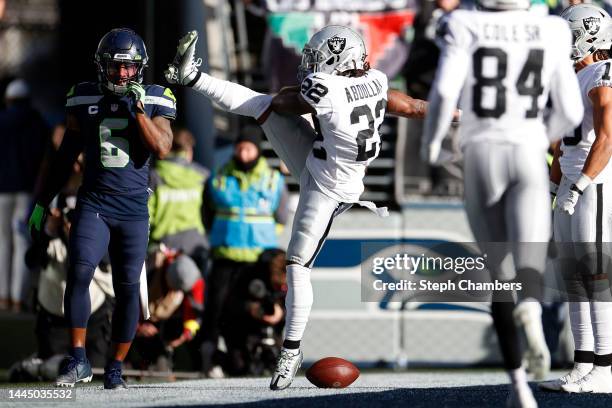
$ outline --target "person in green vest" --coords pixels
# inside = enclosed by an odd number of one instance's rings
[[[213,264],[207,285],[208,291],[202,334],[202,371],[210,376],[221,371],[214,365],[213,358],[221,330],[222,320],[227,300],[242,275],[258,261],[260,255],[264,250],[278,247],[277,226],[286,224],[288,195],[284,179],[280,172],[270,167],[260,151],[261,134],[251,127],[242,132],[234,146],[234,153],[231,160],[211,175],[206,185],[204,218],[211,245]]]
[[[170,154],[164,159],[156,162],[150,173],[149,180],[149,186],[152,192],[148,202],[150,218],[150,247],[154,248],[162,243],[166,246],[180,251],[192,257],[202,272],[205,274],[209,251],[209,244],[205,234],[203,219],[204,187],[210,172],[205,168],[193,162],[193,147],[195,143],[194,137],[188,129],[178,127],[173,129],[174,137]]]

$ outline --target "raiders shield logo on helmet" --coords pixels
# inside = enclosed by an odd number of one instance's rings
[[[340,54],[344,50],[346,43],[346,38],[341,38],[337,36],[335,36],[327,40],[328,47],[330,51],[334,54]]]
[[[583,24],[585,28],[590,35],[594,35],[599,31],[600,27],[600,18],[594,17],[590,17],[583,19]]]

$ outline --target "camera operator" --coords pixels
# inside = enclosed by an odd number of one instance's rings
[[[259,375],[272,374],[281,346],[285,315],[284,306],[284,299],[287,291],[285,261],[285,252],[279,249],[271,249],[263,252],[254,266],[252,273],[244,274],[238,282],[234,291],[230,296],[227,314],[223,320],[227,322],[223,329],[223,335],[228,351],[227,372],[231,375]]]
[[[191,341],[200,328],[203,309],[205,284],[199,268],[191,257],[160,244],[153,251],[148,258],[149,282],[149,307],[151,314],[150,320],[139,323],[134,344],[134,352],[130,356],[131,362],[140,368],[145,368],[153,364],[158,371],[171,371],[173,363],[173,350],[184,344],[187,345],[193,361],[198,361],[197,348],[191,345]]]

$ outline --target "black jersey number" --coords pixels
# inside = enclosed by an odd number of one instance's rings
[[[367,140],[373,137],[377,130],[375,127],[375,119],[379,119],[383,110],[386,106],[386,100],[381,98],[377,103],[374,110],[374,116],[368,105],[361,105],[354,108],[350,116],[351,124],[358,124],[362,116],[366,117],[368,124],[368,128],[360,130],[357,135],[356,142],[357,140],[358,151],[356,161],[365,161],[375,156],[379,143],[373,144],[369,150],[367,148]]]
[[[319,103],[321,98],[325,96],[329,91],[327,87],[319,83],[314,83],[310,78],[306,78],[302,83],[301,88],[303,94],[315,103]]]
[[[506,93],[507,89],[502,82],[506,78],[508,57],[505,51],[499,48],[490,48],[484,47],[478,49],[473,55],[474,78],[477,80],[473,87],[472,98],[472,105],[474,113],[481,118],[499,118],[506,112]],[[522,69],[515,85],[519,95],[532,97],[532,104],[525,114],[525,118],[536,118],[540,112],[537,105],[538,97],[543,93],[542,80],[542,72],[544,53],[543,49],[530,49],[525,64]],[[482,106],[483,89],[487,87],[495,89],[495,105],[491,108],[486,108]],[[494,76],[484,76],[483,67],[483,62],[486,57],[496,59],[497,71]]]
[[[582,139],[582,124],[579,125],[574,129],[573,136],[568,136],[563,138],[563,144],[567,146],[574,146],[578,144],[579,144]]]
[[[313,156],[318,159],[322,160],[326,160],[327,154],[325,148],[321,145],[324,141],[323,135],[321,131],[320,124],[316,116],[311,114],[313,122],[316,136],[314,141],[313,148]]]

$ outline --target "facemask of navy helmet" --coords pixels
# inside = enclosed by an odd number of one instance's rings
[[[112,30],[103,36],[98,46],[95,56],[95,60],[98,71],[98,79],[101,84],[112,93],[119,95],[124,95],[127,91],[127,85],[131,80],[142,84],[143,76],[143,71],[148,61],[148,57],[145,44],[141,37],[132,30],[124,28],[118,28]]]

